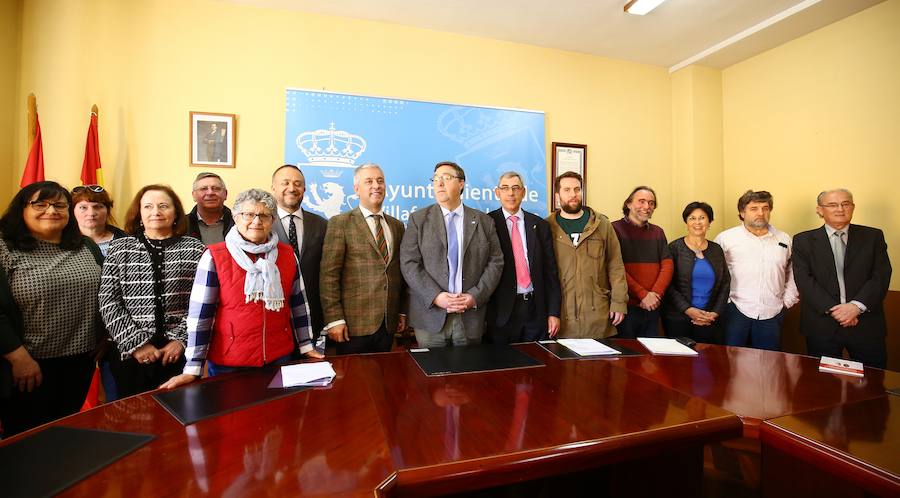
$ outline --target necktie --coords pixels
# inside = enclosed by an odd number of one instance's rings
[[[519,290],[526,290],[531,284],[531,279],[523,245],[518,227],[518,217],[514,215],[508,218],[511,222],[510,235],[514,258],[517,283]]]
[[[450,293],[456,293],[460,291],[456,287],[456,278],[458,269],[459,247],[457,234],[454,221],[457,214],[451,211],[447,217],[447,226],[448,252],[449,274],[449,282],[448,289]]]
[[[839,286],[841,303],[846,303],[846,294],[844,274],[844,262],[846,251],[846,243],[844,239],[845,233],[842,231],[835,231],[832,238],[831,243],[834,256],[836,272]]]
[[[290,245],[291,245],[295,253],[295,256],[299,259],[299,248],[295,220],[296,216],[292,214],[288,216],[289,220],[288,235]]]
[[[381,221],[383,216],[376,214],[370,215],[374,220],[376,225],[375,240],[379,252],[383,258],[386,264],[389,260],[389,254],[386,240],[383,227]]]

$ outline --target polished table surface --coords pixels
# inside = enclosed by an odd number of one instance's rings
[[[842,481],[850,481],[867,492],[882,496],[900,496],[900,396],[885,395],[878,397],[767,420],[761,427],[761,438],[764,448],[770,447],[837,477]],[[798,479],[798,470],[805,467],[800,465],[789,468],[781,464],[782,469],[772,468],[773,472],[790,472],[783,479]],[[814,475],[812,479],[821,481],[821,475]],[[779,495],[773,492],[767,495],[774,496]]]
[[[454,490],[460,491],[600,466],[740,436],[741,420],[724,410],[615,366],[615,361],[560,361],[535,344],[522,344],[517,348],[545,363],[544,367],[427,378],[406,352],[330,358],[338,375],[331,387],[311,390],[183,426],[147,394],[124,399],[52,423],[58,425],[155,434],[157,439],[67,490],[69,496],[98,496],[249,495],[266,494],[320,496],[340,494],[368,496],[382,492],[414,496]],[[225,376],[204,382],[228,382]]]
[[[900,388],[900,373],[866,367],[865,378],[859,378],[818,372],[818,358],[794,354],[747,348],[699,344],[694,348],[701,353],[697,357],[677,356],[644,356],[623,358],[616,361],[616,365],[680,392],[700,398],[706,402],[738,415],[744,423],[746,437],[757,437],[760,424],[765,420],[790,414],[883,396],[886,389]],[[637,340],[617,340],[633,349],[647,352]]]

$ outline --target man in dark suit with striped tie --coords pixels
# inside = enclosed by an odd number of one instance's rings
[[[844,188],[821,192],[817,199],[816,213],[825,221],[822,227],[795,235],[793,242],[793,276],[800,294],[801,310],[800,326],[802,334],[806,337],[808,355],[841,358],[845,348],[850,358],[872,367],[885,368],[887,360],[885,340],[886,326],[883,304],[890,284],[892,269],[883,232],[878,229],[850,223],[855,207],[851,193]]]
[[[382,207],[386,191],[385,175],[378,165],[370,163],[355,168],[353,185],[354,190],[359,199],[359,206],[329,219],[324,242],[320,279],[320,294],[329,341],[335,345],[337,354],[386,352],[392,349],[394,333],[402,331],[406,327],[404,282],[399,265],[399,248],[404,232],[404,226],[400,221],[384,213]]]
[[[273,225],[273,230],[277,235],[280,242],[291,245],[298,260],[300,270],[305,286],[308,304],[310,309],[310,323],[314,342],[324,327],[322,307],[320,302],[319,281],[320,264],[325,233],[327,228],[327,221],[322,217],[301,208],[306,188],[304,175],[297,166],[286,164],[276,169],[272,178],[272,190],[277,203],[277,213],[278,219]]]
[[[501,208],[488,213],[493,218],[504,259],[504,264],[500,282],[488,303],[487,320],[489,338],[496,343],[526,342],[555,337],[559,329],[561,294],[550,226],[546,220],[520,208],[527,192],[520,173],[511,171],[502,174],[494,193],[501,202]]]

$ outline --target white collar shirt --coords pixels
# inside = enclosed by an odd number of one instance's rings
[[[721,232],[714,241],[722,247],[731,277],[729,301],[735,304],[739,311],[746,316],[753,319],[762,320],[773,318],[785,308],[789,308],[799,301],[799,294],[793,278],[791,259],[792,255],[792,240],[788,235],[769,225],[767,234],[760,236],[754,235],[743,224]]]

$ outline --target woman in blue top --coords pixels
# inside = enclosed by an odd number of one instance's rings
[[[674,262],[674,273],[672,283],[666,292],[662,317],[666,335],[670,337],[689,337],[698,342],[721,343],[720,316],[723,312],[729,295],[730,277],[722,248],[714,242],[707,240],[706,236],[713,218],[713,210],[709,204],[695,201],[686,206],[682,215],[687,227],[687,235],[671,242],[668,246]]]

